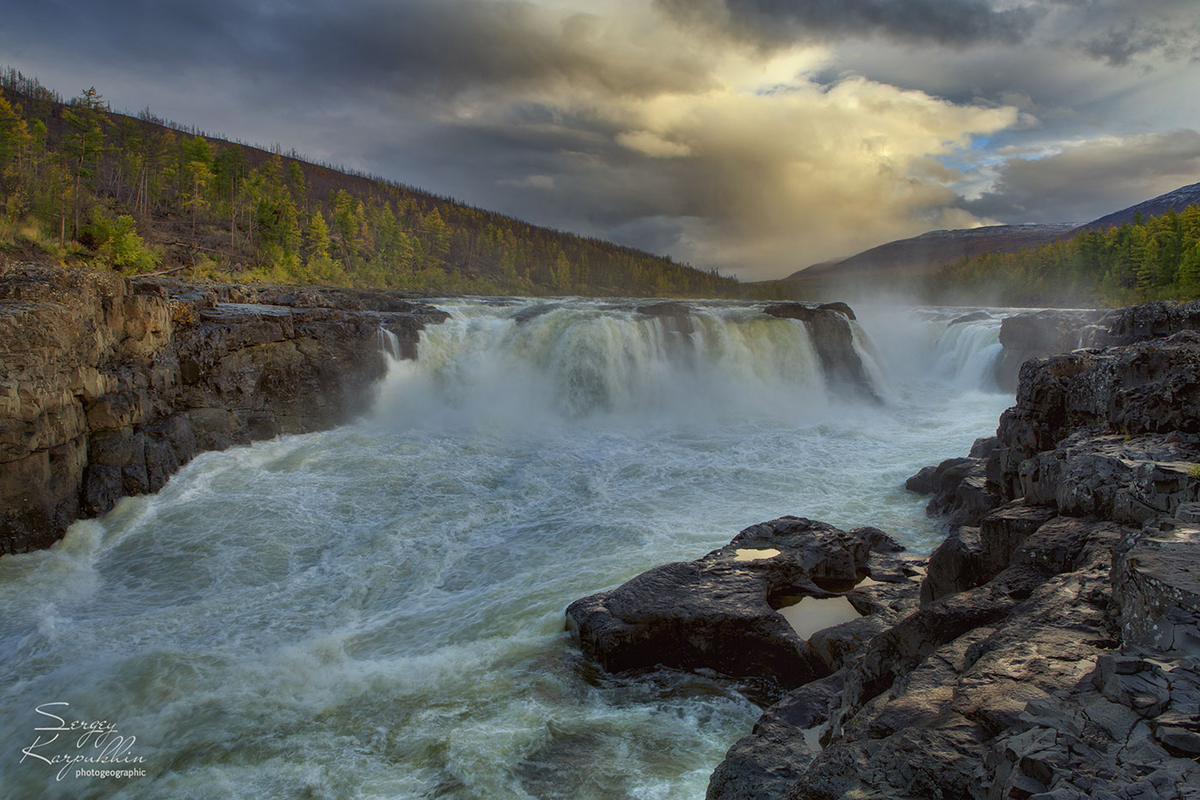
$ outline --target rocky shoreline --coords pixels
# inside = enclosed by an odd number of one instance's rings
[[[709,798],[1200,798],[1200,305],[1157,304],[1104,313],[1045,312],[1006,319],[1006,352],[1061,347],[1075,352],[1023,363],[1016,404],[1001,417],[996,436],[977,442],[970,454],[921,471],[907,485],[931,496],[929,513],[945,516],[951,533],[928,559],[915,559],[875,528],[845,530],[788,516],[744,530],[727,546],[692,562],[663,565],[615,589],[575,601],[566,614],[583,652],[611,672],[662,667],[716,673],[760,682],[765,711],[750,734],[732,746],[710,779]],[[855,611],[848,620],[803,637],[779,613],[800,599],[800,604],[836,600]]]
[[[0,555],[47,547],[59,539],[73,520],[102,515],[121,497],[158,491],[179,468],[199,453],[288,433],[316,432],[344,422],[367,409],[372,387],[386,371],[380,331],[392,332],[403,355],[412,359],[421,327],[444,320],[446,314],[402,292],[372,292],[311,287],[221,285],[200,286],[169,279],[126,279],[107,271],[55,268],[25,264],[0,264]]]

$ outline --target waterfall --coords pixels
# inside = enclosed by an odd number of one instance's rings
[[[1000,319],[981,319],[973,321],[949,324],[935,342],[933,354],[934,370],[940,375],[949,379],[955,388],[996,391],[994,368],[1002,349],[999,339]]]
[[[654,418],[665,415],[714,421],[727,417],[810,418],[829,409],[825,378],[808,329],[801,323],[769,317],[752,305],[727,303],[695,304],[688,318],[647,316],[609,302],[572,300],[514,308],[465,303],[454,308],[451,319],[422,331],[417,362],[394,362],[380,397],[378,414],[416,420],[454,410],[480,418],[536,421],[586,419],[596,417]],[[858,329],[854,334],[859,353],[873,353],[868,334]],[[883,382],[882,372],[875,368],[872,378]]]
[[[400,360],[403,356],[399,337],[394,333],[381,325],[377,331],[377,343],[380,350],[393,362]]]

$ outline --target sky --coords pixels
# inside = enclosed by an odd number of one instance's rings
[[[10,65],[69,97],[93,84],[116,110],[140,110],[213,132],[369,172],[544,225],[632,245],[748,280],[782,277],[808,265],[935,229],[1043,222],[1084,222],[1200,179],[1200,0],[563,0],[36,0],[0,0],[0,65]]]

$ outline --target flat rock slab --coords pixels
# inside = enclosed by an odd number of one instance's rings
[[[617,672],[662,666],[687,670],[711,670],[737,678],[763,678],[782,687],[796,687],[829,673],[832,667],[798,635],[777,608],[800,597],[833,597],[852,588],[870,570],[902,574],[878,561],[880,554],[896,554],[902,549],[881,531],[868,527],[845,532],[827,524],[796,517],[784,517],[743,530],[730,544],[694,561],[659,566],[612,590],[578,600],[567,609],[568,624],[585,654],[610,671]],[[872,611],[870,600],[860,596],[861,613]]]

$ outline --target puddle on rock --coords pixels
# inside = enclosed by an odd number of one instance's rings
[[[752,549],[737,549],[735,561],[742,562],[771,559],[781,554],[780,550],[773,548],[756,548]]]
[[[854,588],[862,589],[874,586],[882,585],[889,582],[874,579],[868,574],[863,577],[856,583]]]
[[[824,598],[785,596],[778,598],[781,605],[775,609],[786,618],[801,639],[807,640],[818,631],[836,625],[857,619],[861,616],[846,597]]]
[[[820,741],[820,737],[827,727],[827,722],[822,724],[801,730],[807,746],[816,753],[824,749]]]

